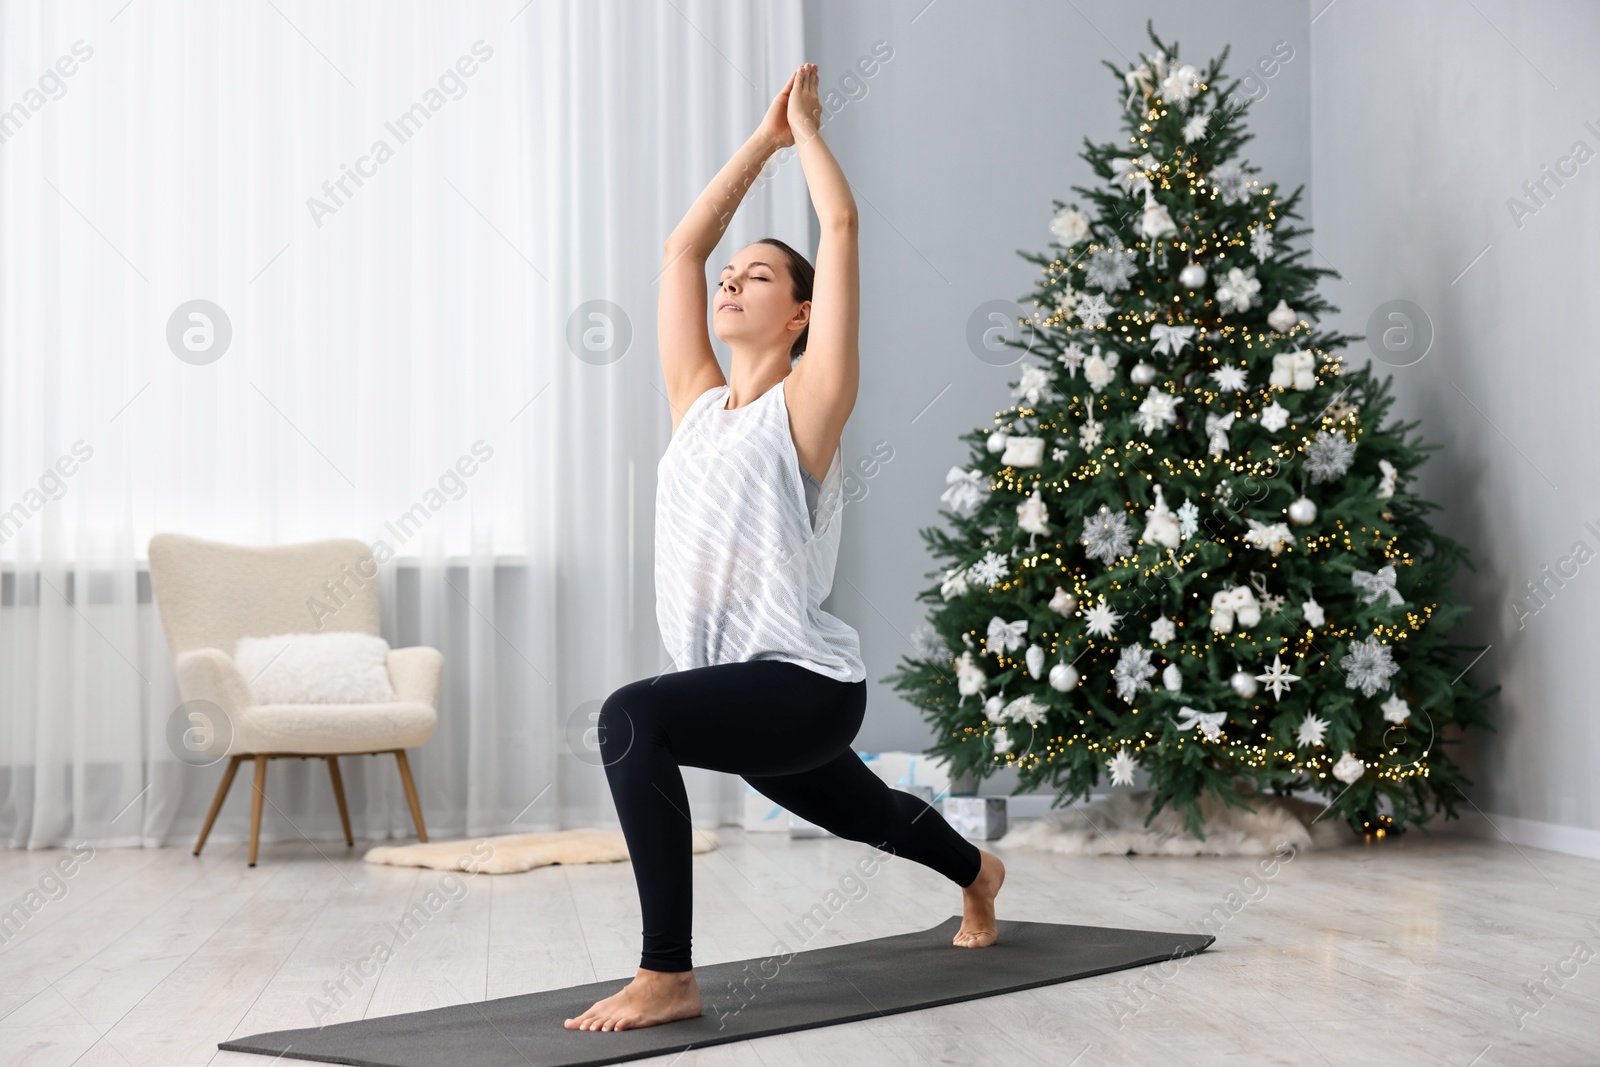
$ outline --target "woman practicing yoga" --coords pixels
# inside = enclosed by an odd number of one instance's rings
[[[570,1029],[611,1031],[658,1024],[703,1014],[691,960],[692,881],[691,822],[681,765],[735,773],[772,801],[836,835],[924,863],[963,887],[963,922],[952,944],[977,949],[997,940],[993,902],[1005,876],[1002,862],[956,833],[937,811],[910,793],[889,787],[867,767],[850,745],[864,718],[867,687],[857,631],[819,607],[831,588],[840,534],[841,435],[857,394],[859,294],[856,208],[843,173],[821,138],[817,67],[806,63],[794,72],[753,135],[720,171],[666,241],[658,311],[658,340],[674,431],[658,469],[655,566],[658,624],[678,670],[623,686],[605,700],[597,723],[603,762],[634,868],[643,921],[643,949],[637,974],[625,988],[564,1023]],[[711,321],[732,352],[730,382],[721,373],[707,333],[706,263],[754,176],[773,151],[794,144],[822,230],[814,268],[788,244],[769,238],[742,248],[722,270]]]

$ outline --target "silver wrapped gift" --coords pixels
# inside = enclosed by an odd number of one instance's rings
[[[1003,796],[947,796],[943,802],[943,814],[949,824],[964,837],[980,840],[993,840],[1004,836],[1007,830],[1007,798]]]

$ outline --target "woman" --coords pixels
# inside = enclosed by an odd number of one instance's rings
[[[892,789],[868,769],[850,745],[865,716],[866,676],[856,631],[819,607],[831,587],[839,536],[840,437],[858,392],[856,207],[839,166],[819,136],[818,68],[805,63],[775,98],[760,127],[714,179],[666,242],[658,314],[658,338],[674,431],[658,470],[656,564],[658,623],[678,671],[624,685],[605,700],[598,724],[605,770],[633,863],[643,919],[642,963],[630,984],[564,1024],[568,1029],[621,1030],[697,1016],[703,1011],[691,964],[692,826],[680,766],[698,766],[740,775],[763,795],[831,833],[925,863],[963,887],[963,923],[952,944],[980,948],[996,942],[993,902],[1005,875],[1001,860],[958,835],[936,810],[908,792]],[[745,247],[722,269],[712,322],[732,351],[731,382],[724,379],[707,336],[705,264],[754,175],[775,150],[793,144],[797,147],[821,229],[815,270],[787,244],[770,238]]]

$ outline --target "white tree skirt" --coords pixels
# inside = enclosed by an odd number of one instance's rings
[[[1339,813],[1323,813],[1326,804],[1270,794],[1245,797],[1254,811],[1227,806],[1207,795],[1201,799],[1203,841],[1182,828],[1182,815],[1169,803],[1145,826],[1154,795],[1150,790],[1127,790],[1087,803],[1080,801],[1069,808],[1036,819],[1018,820],[1006,834],[992,843],[1005,848],[1028,848],[1066,854],[1233,855],[1269,855],[1285,842],[1297,850],[1337,847],[1361,839]]]

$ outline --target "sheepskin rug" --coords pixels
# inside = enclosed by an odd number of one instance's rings
[[[573,829],[562,831],[511,835],[397,846],[378,846],[368,850],[362,858],[370,863],[494,874],[518,873],[546,865],[617,862],[630,859],[622,830]],[[719,847],[716,832],[695,828],[692,833],[692,852],[707,852]]]
[[[1208,795],[1201,798],[1203,841],[1183,829],[1181,815],[1168,803],[1147,827],[1143,824],[1153,802],[1153,790],[1129,790],[1034,819],[1020,820],[994,844],[1008,848],[1025,848],[1067,854],[1137,854],[1179,856],[1209,855],[1224,856],[1272,854],[1285,842],[1297,850],[1333,848],[1359,840],[1359,835],[1337,814],[1329,814],[1315,822],[1325,805],[1296,798],[1266,794],[1244,797],[1254,811],[1230,807]]]

